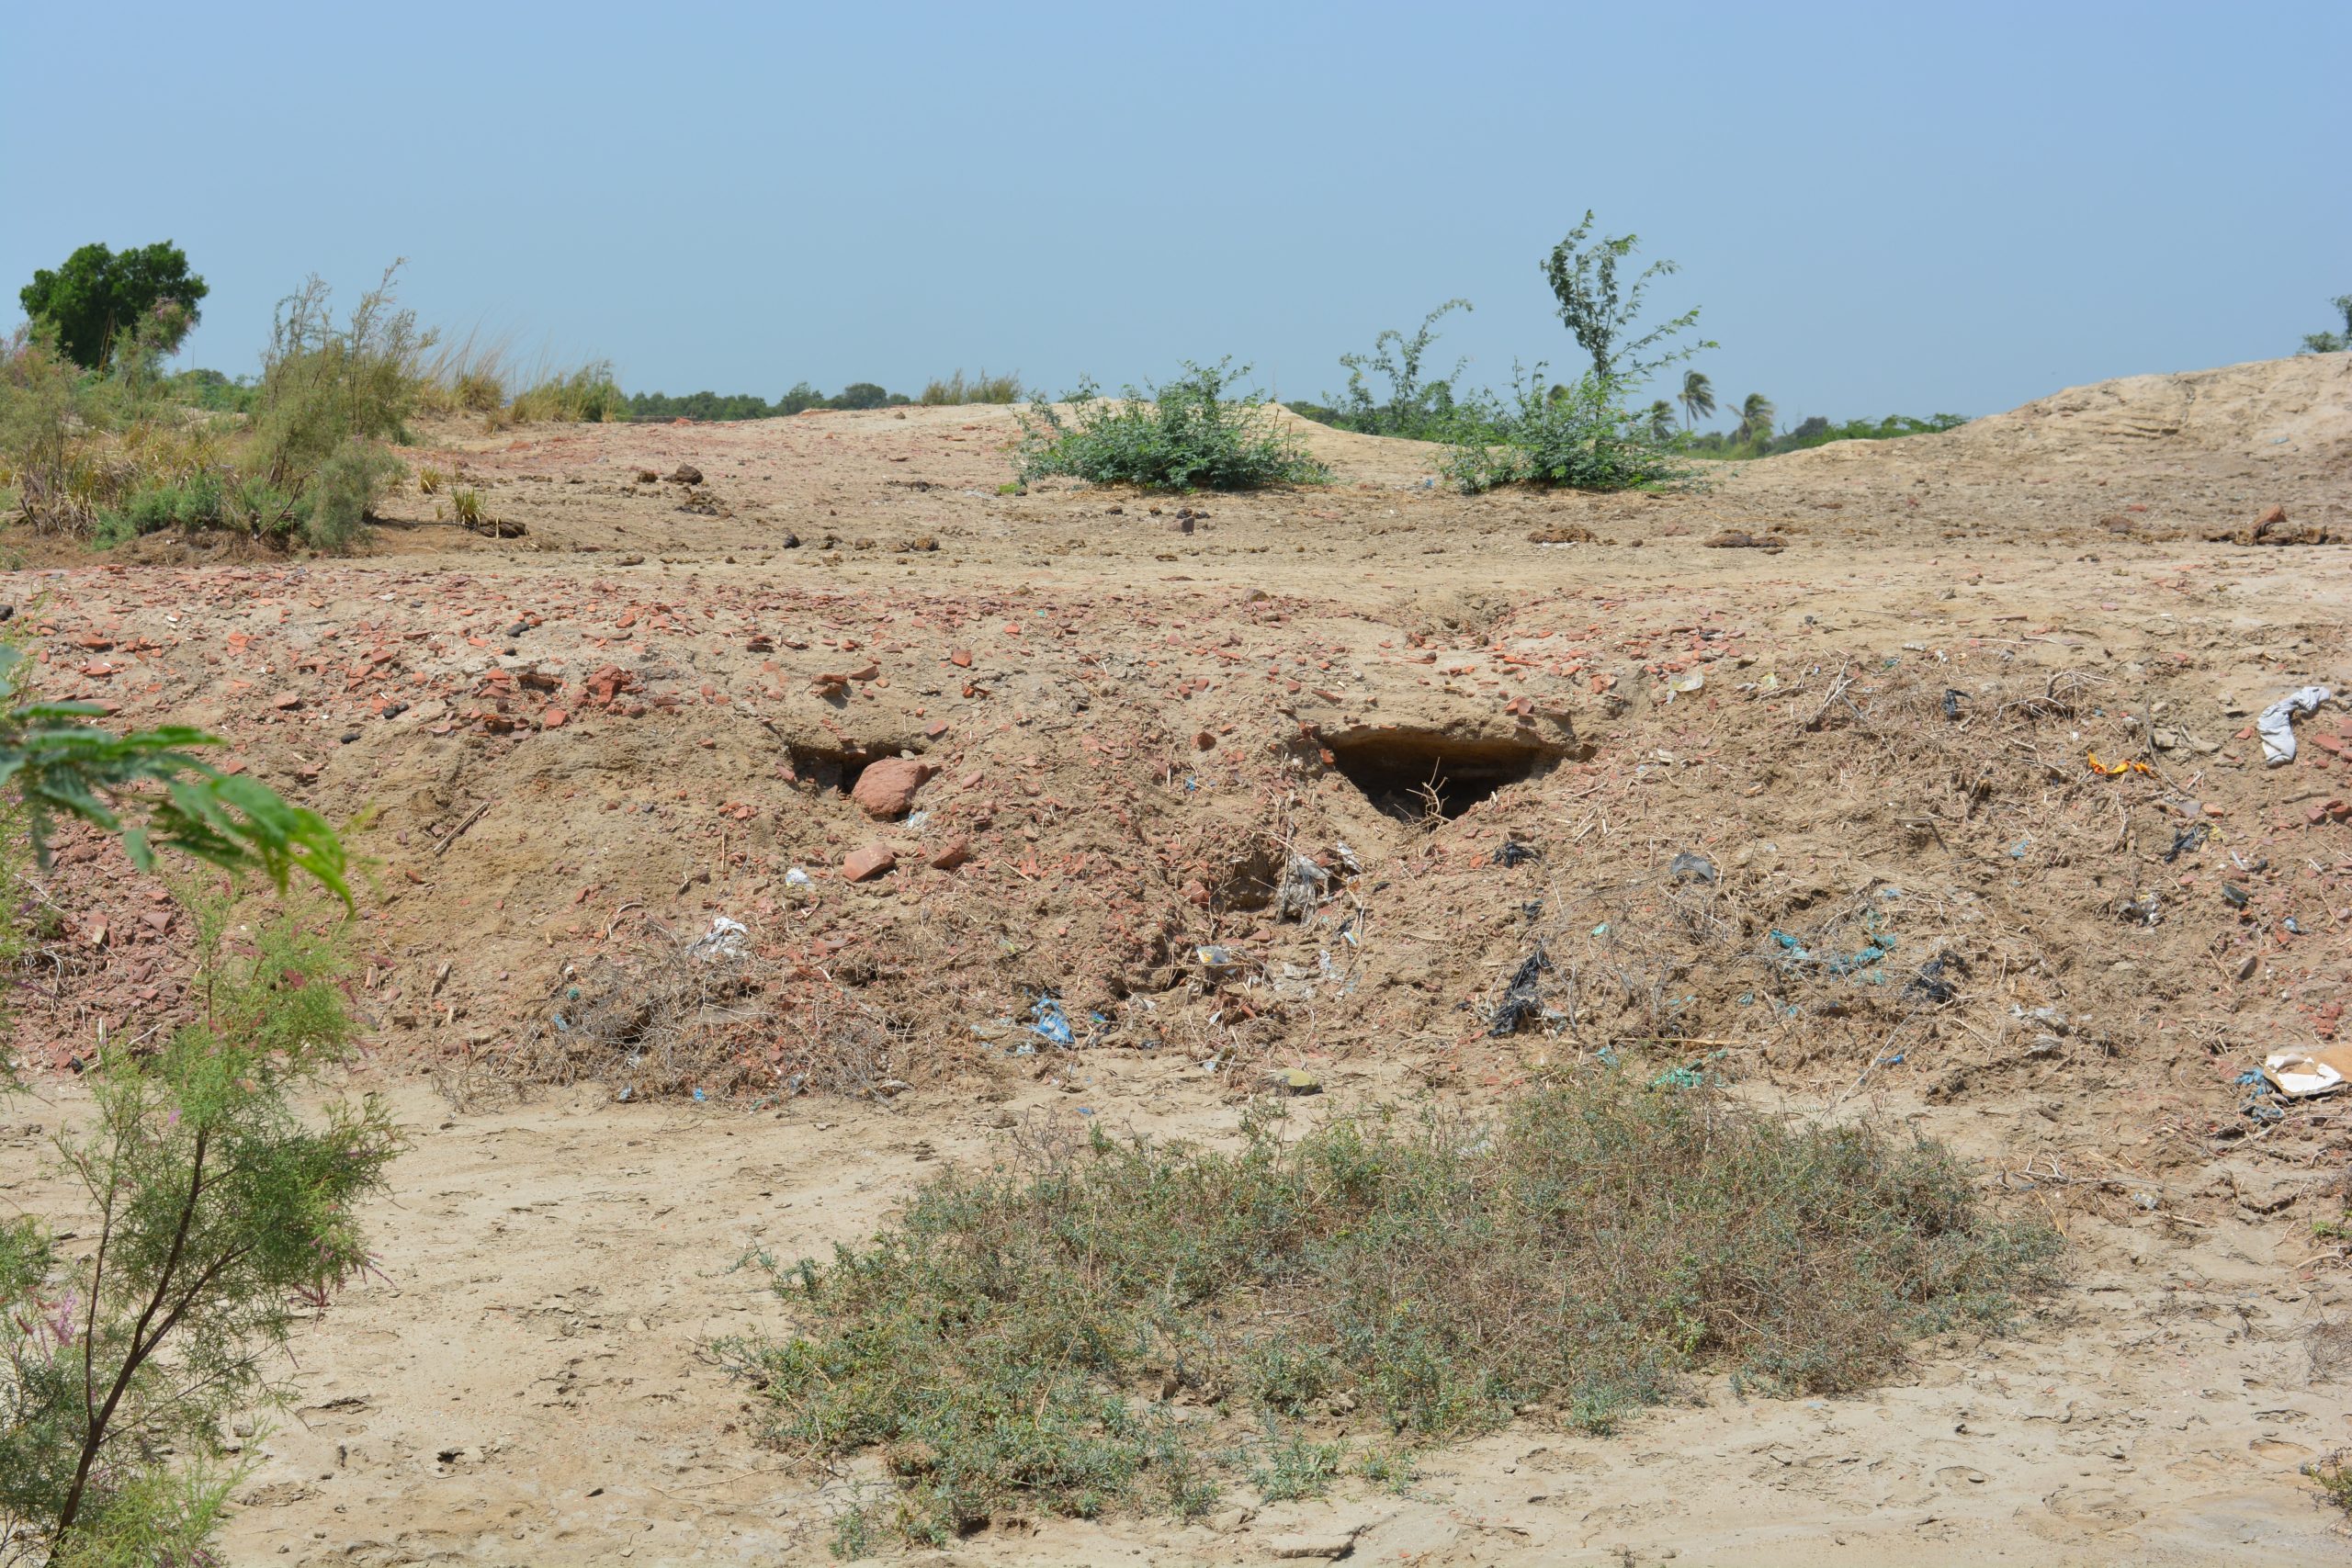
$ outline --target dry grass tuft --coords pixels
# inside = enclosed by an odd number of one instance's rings
[[[1441,1112],[1351,1115],[1287,1141],[1275,1117],[1253,1115],[1234,1155],[1113,1137],[1026,1137],[990,1175],[942,1177],[867,1249],[839,1248],[832,1265],[762,1263],[799,1317],[800,1337],[720,1347],[771,1403],[770,1439],[813,1462],[872,1447],[902,1483],[899,1525],[917,1540],[945,1541],[1006,1510],[1089,1515],[1125,1504],[1197,1515],[1215,1500],[1219,1473],[1249,1468],[1266,1495],[1318,1491],[1358,1441],[1374,1462],[1393,1467],[1392,1444],[1451,1440],[1531,1413],[1596,1433],[1670,1395],[1684,1374],[1716,1371],[1764,1393],[1852,1392],[1888,1375],[1920,1334],[1997,1327],[2051,1273],[2056,1234],[1984,1216],[1967,1174],[1939,1145],[1857,1125],[1790,1125],[1739,1106],[1708,1084],[1651,1088],[1626,1072],[1589,1067],[1517,1097],[1491,1124]],[[1322,1425],[1327,1440],[1306,1443],[1295,1422]]]

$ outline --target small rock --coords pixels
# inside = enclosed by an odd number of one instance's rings
[[[1265,1075],[1264,1081],[1268,1087],[1295,1097],[1319,1094],[1323,1090],[1318,1077],[1302,1068],[1272,1069]]]
[[[703,471],[694,465],[682,463],[669,477],[671,482],[690,486],[701,486],[704,482]]]
[[[848,854],[843,860],[842,868],[846,879],[854,883],[867,880],[893,870],[898,863],[896,852],[887,844],[874,843]]]
[[[291,711],[298,708],[301,705],[302,699],[299,694],[288,692],[279,694],[271,699],[272,707],[280,711]]]
[[[556,728],[563,727],[568,721],[569,716],[567,709],[560,707],[549,707],[545,713],[542,718],[543,728]]]
[[[928,863],[935,870],[951,871],[967,863],[971,858],[971,849],[968,838],[960,836],[952,840],[933,853]]]
[[[871,817],[878,820],[896,818],[910,810],[918,789],[937,771],[930,764],[916,759],[893,758],[874,761],[864,769],[852,791],[852,799]]]
[[[1303,1535],[1278,1537],[1267,1542],[1267,1552],[1276,1560],[1340,1560],[1352,1555],[1357,1531],[1344,1533]]]

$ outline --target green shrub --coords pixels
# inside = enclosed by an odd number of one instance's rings
[[[97,510],[91,482],[88,390],[85,375],[62,357],[21,329],[0,343],[0,464],[5,464],[20,514],[36,529],[76,530],[90,525]]]
[[[2302,337],[2300,352],[2305,354],[2322,354],[2352,351],[2352,294],[2335,297],[2331,302],[2334,309],[2343,321],[2343,331],[2326,330]]]
[[[1262,1488],[1313,1491],[1340,1469],[1348,1434],[1310,1442],[1261,1422],[1350,1408],[1356,1431],[1421,1445],[1492,1428],[1531,1404],[1593,1432],[1670,1394],[1682,1373],[1728,1370],[1769,1393],[1849,1393],[1888,1374],[1916,1337],[1958,1325],[1994,1329],[2051,1276],[2054,1233],[1985,1218],[1962,1167],[1938,1145],[1863,1127],[1793,1124],[1743,1108],[1713,1089],[1645,1089],[1635,1076],[1595,1068],[1520,1095],[1490,1127],[1433,1112],[1412,1123],[1385,1113],[1344,1117],[1287,1142],[1271,1118],[1249,1117],[1237,1154],[1094,1135],[1072,1150],[1031,1149],[1015,1168],[938,1179],[868,1247],[839,1247],[831,1265],[756,1259],[795,1312],[794,1337],[727,1341],[720,1351],[769,1401],[768,1440],[812,1462],[875,1448],[901,1487],[900,1528],[917,1539],[943,1540],[1004,1509],[1091,1515],[1116,1506],[1206,1507],[1220,1474],[1253,1469]],[[1177,1417],[1170,1396],[1222,1407],[1225,1420]],[[1360,1462],[1393,1479],[1409,1464],[1384,1450]]]
[[[1593,237],[1596,215],[1589,209],[1582,219],[1541,263],[1562,322],[1592,358],[1592,378],[1629,389],[1664,367],[1720,345],[1704,339],[1668,348],[1669,342],[1696,325],[1702,312],[1697,307],[1667,321],[1645,327],[1641,320],[1645,297],[1652,279],[1679,271],[1670,259],[1652,263],[1626,286],[1620,283],[1619,268],[1637,249],[1637,235]]]
[[[1448,377],[1422,380],[1421,363],[1435,337],[1434,325],[1453,310],[1473,310],[1469,300],[1454,298],[1430,311],[1412,337],[1392,329],[1380,333],[1370,354],[1343,355],[1340,362],[1349,372],[1348,389],[1327,408],[1294,405],[1335,427],[1364,434],[1428,440],[1445,439],[1454,428],[1455,382],[1467,361],[1458,361]],[[1386,383],[1385,394],[1376,397],[1366,379],[1367,372],[1381,377]]]
[[[219,474],[208,471],[197,473],[182,483],[159,485],[135,493],[122,508],[101,515],[101,535],[134,537],[172,528],[192,531],[220,526],[227,518],[230,498],[227,485]]]
[[[932,378],[917,400],[924,406],[982,404],[1011,404],[1023,400],[1017,375],[990,377],[983,367],[978,377],[967,381],[960,367],[948,378]]]
[[[241,1469],[223,1442],[231,1415],[284,1401],[290,1393],[270,1364],[287,1347],[302,1303],[322,1304],[369,1262],[356,1208],[379,1190],[400,1140],[381,1102],[330,1106],[319,1122],[305,1122],[288,1095],[316,1066],[337,1058],[356,1031],[338,986],[342,966],[334,946],[287,919],[261,931],[246,958],[226,952],[224,905],[198,908],[202,1015],[150,1058],[113,1060],[89,1077],[96,1111],[90,1128],[57,1138],[58,1169],[79,1184],[96,1218],[94,1244],[64,1252],[49,1228],[28,1215],[0,1224],[0,1544],[45,1543],[41,1561],[60,1564],[198,1562]]]
[[[64,1233],[23,1212],[0,1218],[0,1558],[66,1568],[205,1562],[230,1492],[248,1472],[225,1443],[231,1415],[280,1403],[290,1391],[277,1371],[302,1306],[319,1307],[370,1261],[357,1208],[379,1190],[400,1137],[376,1100],[305,1117],[291,1097],[317,1066],[338,1056],[356,1033],[341,989],[347,966],[337,943],[287,918],[229,942],[226,900],[194,903],[196,1017],[160,1048],[116,1047],[86,1075],[94,1114],[55,1136],[56,1174],[82,1190],[84,1211]],[[166,847],[234,872],[260,870],[281,890],[301,870],[349,905],[343,846],[322,821],[252,781],[207,769],[187,753],[216,739],[183,727],[119,736],[86,725],[92,705],[37,701],[22,647],[0,634],[0,959],[19,950],[18,876],[25,861],[42,865],[54,821],[66,816],[117,835],[141,871]],[[16,1087],[6,1055],[0,1055],[0,1092]]]
[[[288,536],[299,525],[302,499],[294,492],[272,484],[261,475],[249,475],[240,479],[231,493],[228,514],[232,525],[260,538],[277,541]]]
[[[1039,401],[1019,419],[1023,432],[1017,469],[1022,482],[1049,476],[1075,477],[1095,483],[1129,483],[1150,489],[1233,491],[1329,481],[1329,469],[1308,456],[1298,438],[1277,429],[1274,415],[1255,390],[1229,398],[1226,389],[1249,373],[1246,366],[1235,371],[1228,357],[1209,367],[1186,361],[1183,374],[1161,385],[1125,389],[1123,400],[1107,401],[1089,381],[1066,400],[1075,406],[1066,417],[1054,404]]]
[[[246,377],[231,378],[221,371],[198,367],[182,371],[168,378],[169,393],[186,405],[207,412],[250,414],[259,407],[260,389]]]
[[[327,458],[314,474],[302,499],[301,537],[311,547],[330,552],[345,551],[352,545],[378,500],[400,481],[406,470],[400,459],[380,445],[354,438]]]
[[[351,441],[406,441],[406,423],[423,396],[423,363],[435,338],[418,327],[413,312],[398,307],[394,288],[400,263],[395,263],[339,325],[333,317],[331,290],[316,276],[281,302],[274,318],[271,344],[266,354],[251,466],[277,486],[300,491]]]
[[[2342,1450],[2302,1466],[2302,1472],[2317,1483],[2324,1498],[2341,1509],[2352,1514],[2352,1459]]]
[[[630,401],[618,386],[608,361],[594,361],[567,374],[550,375],[514,397],[510,410],[515,423],[604,423],[628,420],[630,416]]]
[[[1686,476],[1690,470],[1678,456],[1679,438],[1661,438],[1646,419],[1629,412],[1620,404],[1621,384],[1588,373],[1577,382],[1544,387],[1540,365],[1532,380],[1515,373],[1511,392],[1501,397],[1482,394],[1464,400],[1458,409],[1450,449],[1439,467],[1466,494],[1513,483],[1600,491],[1616,491],[1661,484]]]

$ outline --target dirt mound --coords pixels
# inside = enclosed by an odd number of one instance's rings
[[[1219,1135],[1270,1068],[1301,1074],[1336,1100],[1434,1099],[1468,1113],[1565,1060],[1609,1055],[1665,1086],[1704,1073],[1809,1112],[1871,1108],[1954,1138],[2008,1198],[2060,1217],[2105,1280],[2096,1358],[2043,1329],[2011,1392],[1958,1345],[1889,1404],[1918,1431],[2078,1418],[2141,1435],[1894,1449],[1900,1477],[1837,1469],[1829,1420],[1736,1405],[1659,1420],[1671,1447],[1732,1417],[1770,1428],[1759,1473],[1816,1475],[1822,1517],[1965,1516],[2069,1554],[2211,1547],[2216,1518],[2297,1508],[2290,1449],[2316,1452],[2333,1418],[2278,1368],[2341,1293],[2342,1247],[2311,1231],[2340,1201],[2340,1112],[2278,1102],[2244,1077],[2271,1044],[2338,1036],[2352,964],[2351,726],[2340,703],[2304,717],[2293,764],[2265,768],[2253,721],[2287,689],[2352,686],[2352,592],[2338,551],[2204,542],[2282,513],[2343,538],[2343,365],[2290,361],[2085,389],[1942,435],[1848,445],[1730,468],[1677,495],[1451,494],[1418,444],[1308,433],[1340,471],[1331,487],[1185,502],[1057,482],[1004,495],[1012,425],[1002,411],[920,408],[725,426],[565,427],[439,453],[521,536],[469,535],[412,493],[363,561],[69,565],[35,581],[46,694],[215,728],[236,765],[346,821],[381,876],[356,941],[377,1076],[428,1075],[494,1107],[431,1134],[394,1174],[430,1224],[386,1229],[413,1295],[340,1307],[304,1356],[363,1399],[326,1442],[272,1449],[233,1556],[396,1561],[438,1551],[601,1562],[641,1530],[657,1450],[741,1507],[672,1519],[650,1548],[683,1561],[778,1547],[774,1478],[726,1436],[737,1395],[693,1359],[697,1336],[755,1308],[713,1279],[749,1244],[789,1257],[857,1236],[938,1153],[986,1158],[980,1128],[1015,1118]],[[17,1048],[58,1066],[180,1017],[187,932],[110,845],[74,840],[62,852]],[[1671,1517],[1634,1459],[1592,1446],[1474,1455],[1458,1500],[1497,1517],[1555,1461],[1577,1470],[1577,1509]],[[1129,1549],[1071,1536],[997,1543],[1008,1560],[1102,1559]],[[1606,1547],[1565,1516],[1527,1525],[1530,1554]],[[1441,1509],[1411,1504],[1397,1549],[1455,1551]],[[794,1551],[819,1554],[825,1495],[795,1495]],[[2212,1443],[2132,1414],[2177,1393]],[[1194,1527],[1151,1556],[1249,1557]],[[509,1190],[602,1226],[593,1254]],[[661,1118],[687,1161],[619,1152]],[[636,479],[687,466],[714,510]],[[1736,1509],[1713,1525],[1728,1558],[1756,1543]],[[567,1474],[592,1506],[503,1479]],[[2189,1353],[2216,1364],[2193,1400],[2177,1372]],[[366,1495],[372,1556],[336,1508]]]
[[[2073,388],[1942,434],[1906,438],[1902,457],[1951,463],[2022,461],[2092,469],[2132,470],[2151,460],[2168,465],[2203,458],[2229,457],[2289,469],[2339,465],[2352,456],[2352,355],[2327,355],[2259,361],[2195,372],[2130,377]],[[1791,455],[1791,459],[1837,464],[1871,461],[1871,443],[1853,441]]]

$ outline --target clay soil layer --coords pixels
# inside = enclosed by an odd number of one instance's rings
[[[786,1321],[738,1258],[860,1241],[944,1163],[985,1164],[1023,1122],[1227,1139],[1270,1069],[1299,1069],[1323,1092],[1295,1110],[1435,1098],[1476,1110],[1542,1071],[1596,1055],[1714,1072],[1755,1105],[1917,1126],[1972,1159],[1990,1203],[2064,1228],[2069,1284],[2002,1338],[1930,1340],[1891,1386],[1843,1400],[1741,1398],[1718,1379],[1602,1439],[1535,1418],[1430,1459],[1411,1491],[1231,1508],[1210,1522],[1001,1520],[938,1562],[1256,1563],[1289,1537],[1351,1538],[1353,1561],[1430,1563],[2328,1562],[2345,1544],[2300,1466],[2348,1444],[2344,1097],[2285,1103],[2242,1078],[2268,1051],[2341,1041],[2352,949],[2352,721],[2341,698],[2299,722],[2294,762],[2267,768],[2255,718],[2296,687],[2352,688],[2352,355],[2108,382],[1940,434],[1721,468],[1669,494],[1457,496],[1432,480],[1430,448],[1302,427],[1338,479],[1315,490],[1173,498],[1059,483],[1012,494],[1005,410],[911,409],[741,423],[447,430],[410,455],[481,491],[492,532],[458,529],[412,482],[359,558],[295,560],[157,536],[109,558],[27,538],[0,596],[42,633],[43,691],[215,729],[247,773],[347,822],[376,878],[356,927],[353,991],[370,1032],[349,1087],[386,1089],[415,1141],[368,1220],[383,1266],[300,1334],[297,1408],[259,1437],[223,1559],[308,1564],[818,1562],[866,1471],[808,1472],[756,1445],[754,1397],[713,1363],[708,1339]],[[186,921],[105,842],[70,837],[46,886],[60,912],[16,1045],[53,1074],[0,1122],[0,1201],[54,1206],[44,1135],[83,1108],[67,1067],[168,1028],[185,1004]],[[741,923],[742,993],[679,1001],[680,948],[722,917]],[[1544,1010],[1495,1031],[1506,984],[1540,945]],[[661,988],[667,1033],[628,1035],[627,1002]],[[1043,994],[1074,1024],[1069,1048],[1031,1029]]]

